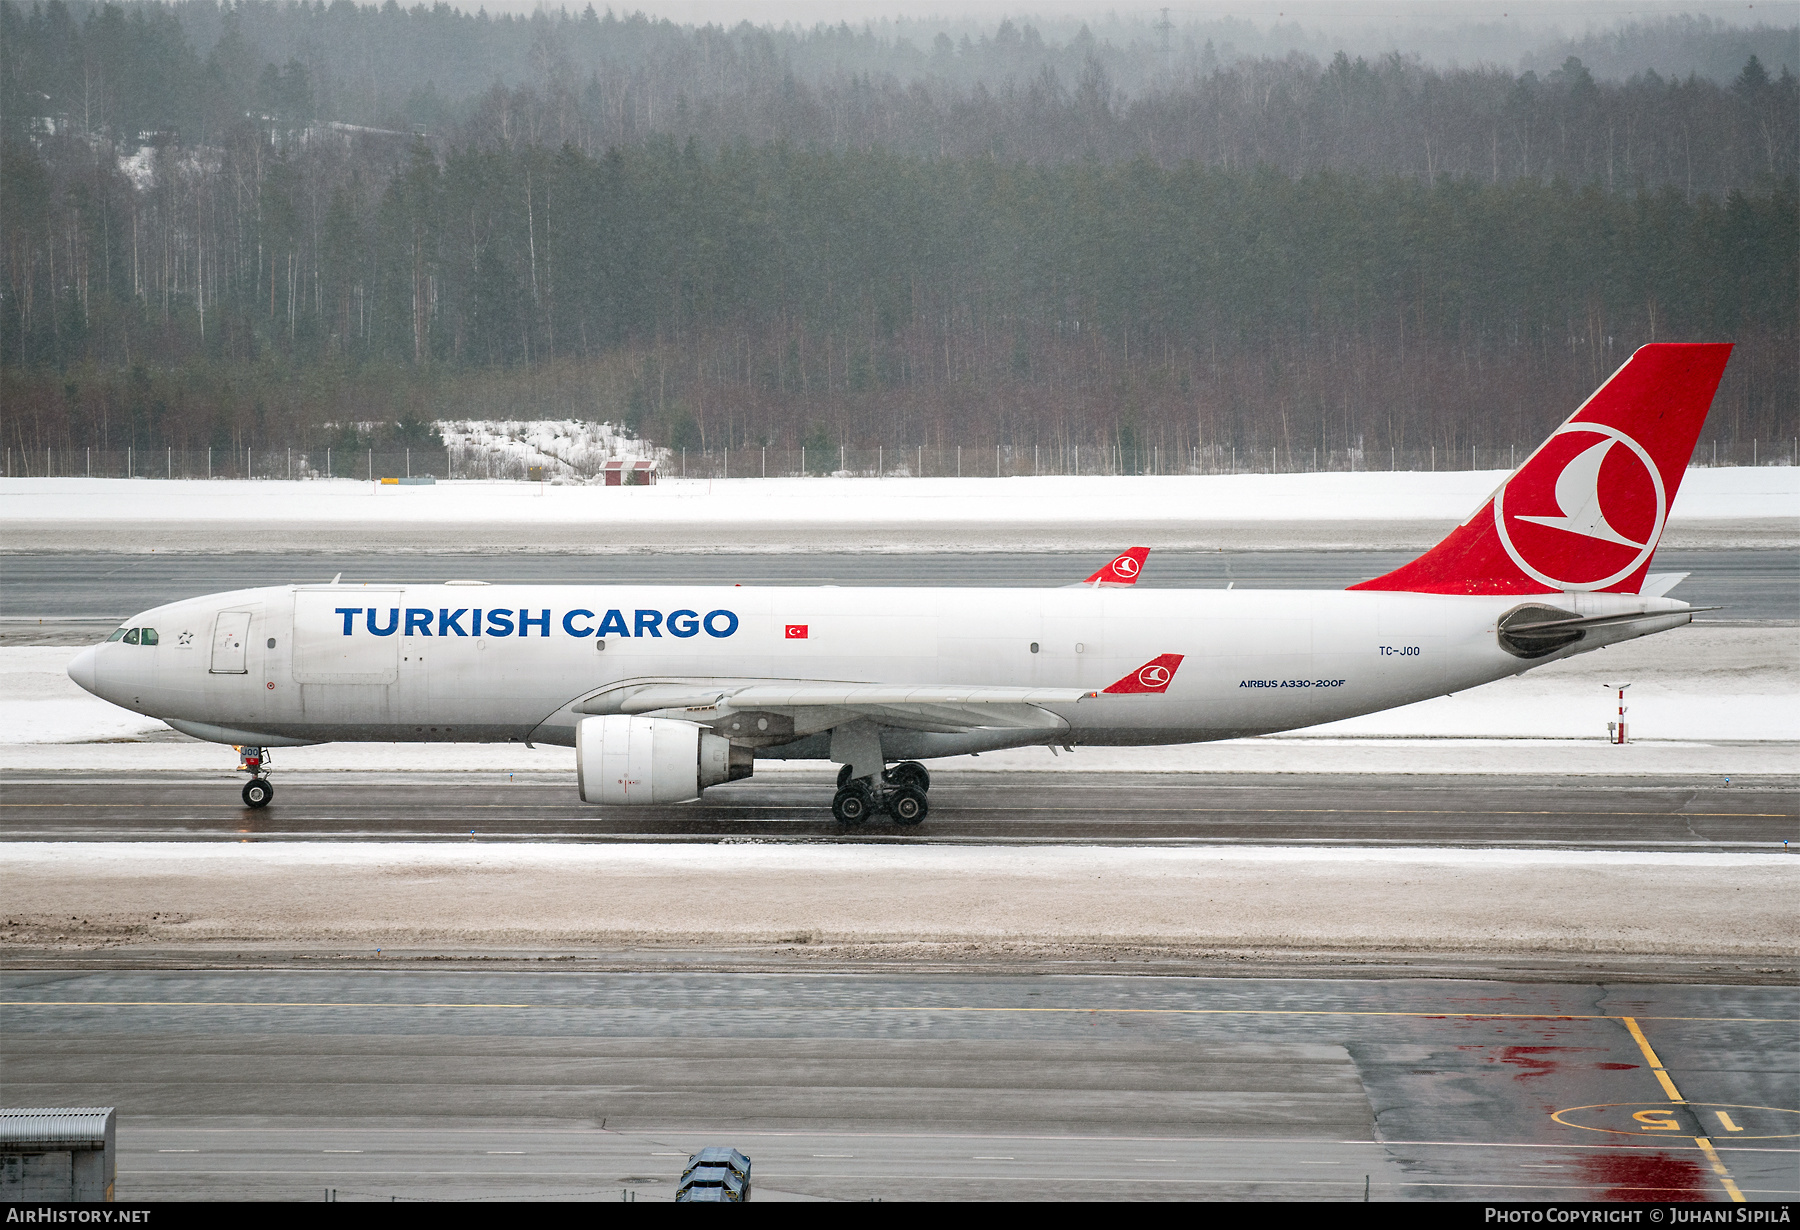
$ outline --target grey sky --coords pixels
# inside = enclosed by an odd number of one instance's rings
[[[1490,23],[1560,29],[1565,34],[1577,34],[1589,27],[1687,13],[1735,24],[1790,24],[1800,19],[1800,2],[1793,0],[1514,0],[1270,0],[1266,3],[1170,4],[1169,19],[1176,24],[1237,19],[1264,25],[1295,22],[1313,27],[1435,27]],[[934,24],[1035,20],[1152,23],[1160,19],[1161,6],[1150,4],[1105,5],[1089,0],[1029,0],[1024,4],[1002,0],[969,0],[950,6],[939,0],[849,0],[657,0],[646,4],[613,4],[615,12],[641,11],[679,23],[834,24],[842,20],[853,24],[897,18]],[[528,12],[540,7],[558,8],[541,0],[492,0],[488,11]],[[567,6],[578,12],[587,0]]]

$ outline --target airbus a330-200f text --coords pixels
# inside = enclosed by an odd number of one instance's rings
[[[1050,589],[493,585],[479,583],[302,585],[245,590],[178,602],[147,611],[70,663],[68,674],[87,691],[192,735],[241,748],[248,806],[269,803],[268,748],[340,741],[549,743],[575,746],[581,799],[607,807],[695,800],[709,786],[750,776],[759,758],[828,759],[842,765],[833,812],[847,825],[883,812],[902,825],[925,819],[931,778],[921,761],[1011,747],[1176,744],[1278,732],[1382,710],[1488,683],[1562,658],[1689,623],[1694,607],[1665,595],[1681,578],[1647,571],[1731,349],[1727,344],[1653,344],[1640,349],[1476,511],[1434,548],[1390,574],[1340,591],[1176,590],[1134,586],[1145,554],[1136,548],[1079,585]]]

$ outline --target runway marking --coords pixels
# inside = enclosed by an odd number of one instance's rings
[[[1507,1013],[1483,1012],[1322,1009],[1205,1009],[1183,1008],[907,1006],[841,1005],[804,1006],[716,1005],[711,1009],[733,1011],[828,1013],[1061,1014],[1111,1015],[1351,1017],[1463,1020],[1580,1021],[1659,1021],[1718,1024],[1800,1024],[1800,1018],[1746,1018],[1683,1016],[1620,1017],[1604,1014]],[[353,1009],[574,1010],[615,1010],[629,1005],[490,1002],[183,1001],[0,1001],[0,1007],[34,1008],[67,1007],[275,1008],[349,1010]]]
[[[1685,1104],[1687,1100],[1682,1097],[1647,1038],[1634,1018],[1627,1016],[1623,1020],[1665,1092],[1674,1103]],[[1738,1203],[1746,1202],[1744,1196],[1708,1138],[1702,1134],[1693,1138],[1695,1144],[1707,1157],[1731,1200]]]
[[[1728,1130],[1741,1133],[1746,1129],[1736,1124],[1725,1111],[1762,1112],[1776,1117],[1775,1124],[1764,1123],[1757,1134],[1742,1136],[1743,1140],[1769,1140],[1792,1139],[1800,1135],[1800,1122],[1780,1123],[1781,1116],[1800,1116],[1800,1111],[1774,1107],[1744,1105],[1677,1102],[1665,1103],[1626,1102],[1598,1104],[1566,1108],[1554,1112],[1551,1119],[1565,1126],[1583,1130],[1636,1137],[1643,1132],[1680,1131],[1676,1110],[1681,1107],[1688,1107],[1698,1120],[1704,1108],[1732,1125]],[[1628,1126],[1606,1126],[1610,1112],[1624,1111],[1634,1107],[1645,1107],[1631,1113]],[[1795,1130],[1781,1131],[1782,1126],[1792,1126]],[[1598,1119],[1598,1123],[1580,1121],[1584,1119]],[[1764,1118],[1764,1114],[1755,1114],[1752,1119]],[[1599,1112],[1590,1116],[1580,1112]],[[1739,1147],[1736,1151],[1751,1151]]]

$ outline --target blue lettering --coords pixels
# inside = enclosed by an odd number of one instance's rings
[[[362,613],[363,608],[335,608],[335,612],[343,616],[343,635],[349,637],[352,633],[354,614]]]
[[[452,612],[447,609],[440,608],[439,617],[438,636],[448,635],[451,629],[459,636],[467,636],[460,623],[461,617],[466,613],[467,608],[458,609]]]
[[[479,608],[475,608],[471,614],[471,636],[480,637],[483,635],[482,628],[482,621],[483,611]]]
[[[697,635],[699,628],[699,621],[697,612],[690,610],[677,610],[668,616],[666,627],[673,636],[680,638],[688,638]]]
[[[432,626],[433,613],[428,609],[407,609],[405,635],[410,636],[417,634],[428,636],[432,636]]]
[[[569,611],[563,618],[562,625],[565,632],[569,635],[575,637],[586,637],[594,635],[593,629],[576,629],[573,625],[574,619],[579,616],[593,617],[593,612],[583,609],[578,609]]]
[[[496,609],[488,612],[488,634],[498,637],[511,636],[514,632],[511,609]]]
[[[400,611],[396,608],[389,608],[389,619],[385,628],[376,626],[377,608],[368,608],[366,615],[366,626],[370,633],[377,636],[386,636],[393,635],[399,628]]]
[[[723,638],[731,636],[738,629],[739,623],[738,617],[732,611],[720,609],[710,612],[704,617],[703,626],[708,634],[716,638]],[[722,617],[727,622],[722,630],[715,628],[714,621]]]
[[[662,634],[660,626],[663,616],[659,611],[639,609],[635,613],[636,636],[641,637],[647,635],[660,639]]]
[[[607,612],[596,634],[601,637],[612,635],[629,638],[631,634],[623,618],[621,611],[617,609],[612,609]]]
[[[548,637],[549,629],[550,611],[546,608],[540,617],[531,617],[526,609],[520,609],[519,614],[519,633],[521,637],[528,636],[530,628],[535,625],[539,627],[543,636]]]

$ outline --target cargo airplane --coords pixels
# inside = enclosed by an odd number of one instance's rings
[[[757,587],[332,583],[251,589],[176,602],[147,611],[74,659],[67,673],[87,691],[197,737],[241,748],[248,807],[271,801],[268,749],[340,741],[549,743],[575,747],[580,798],[603,807],[693,801],[709,786],[751,776],[757,759],[827,759],[841,765],[833,812],[847,826],[881,813],[906,826],[925,819],[931,778],[921,761],[1005,748],[1177,744],[1278,732],[1360,715],[1478,686],[1592,649],[1688,624],[1695,608],[1665,595],[1681,577],[1647,572],[1731,349],[1727,344],[1651,344],[1640,349],[1473,512],[1432,550],[1388,574],[1338,591],[1180,590],[1133,587],[1145,554],[1136,548],[1076,586],[1046,589]]]

